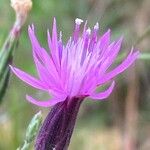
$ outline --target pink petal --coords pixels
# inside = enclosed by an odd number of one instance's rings
[[[113,88],[114,88],[115,82],[113,81],[109,88],[103,92],[98,93],[94,93],[90,94],[89,98],[90,96],[90,98],[98,100],[107,98],[112,92]]]
[[[99,84],[97,85],[102,84],[110,80],[114,77],[119,74],[125,70],[135,61],[139,54],[139,52],[138,51],[132,54],[132,51],[131,51],[127,58],[118,66],[113,70],[108,73],[107,73],[103,76],[101,78],[98,83]]]
[[[105,53],[105,57],[110,57],[110,60],[114,60],[118,54],[118,53],[120,50],[122,44],[123,38],[124,37],[120,37],[119,40],[118,39],[115,43],[114,41],[114,45],[110,48],[112,49],[107,50],[106,55]]]
[[[106,33],[105,32],[101,38],[100,38],[98,42],[101,56],[105,53],[105,51],[108,46],[110,42],[110,38],[111,30],[109,29]]]
[[[60,84],[60,80],[56,72],[51,68],[47,68],[41,64],[41,63],[38,59],[36,55],[36,54],[33,53],[34,60],[36,65],[37,71],[40,78],[43,82],[49,86],[53,86],[51,85],[58,86]],[[51,66],[52,68],[52,65]]]
[[[42,81],[39,80],[26,73],[25,72],[20,70],[20,69],[10,66],[11,69],[15,75],[26,83],[35,88],[43,90],[48,90],[48,88],[44,83],[43,85]]]
[[[56,20],[54,17],[53,24],[52,37],[51,39],[50,34],[51,33],[47,32],[48,36],[48,44],[49,48],[51,51],[52,58],[56,67],[57,67],[58,70],[60,66],[59,53],[58,45],[57,30]]]
[[[65,100],[65,98],[61,99],[60,98],[56,98],[45,101],[40,101],[35,99],[28,95],[26,95],[26,98],[29,102],[34,104],[38,106],[45,107],[49,107],[54,105]]]
[[[44,60],[43,54],[41,50],[42,49],[36,37],[34,29],[34,26],[33,25],[28,27],[28,32],[29,36],[32,46],[33,51],[36,53],[41,60]]]
[[[120,50],[123,38],[121,37],[116,43],[112,43],[108,48],[106,51],[105,56],[103,57],[101,65],[99,69],[100,70],[100,74],[103,75],[104,71],[105,73],[106,71],[112,64],[116,58]]]
[[[30,26],[29,29],[29,35],[31,40],[33,51],[33,58],[36,65],[37,68],[37,62],[37,61],[41,62],[47,69],[48,71],[56,77],[58,77],[58,73],[56,69],[54,64],[53,63],[52,58],[51,60],[50,56],[45,49],[40,46],[37,39],[36,38],[34,31]],[[39,73],[38,69],[38,67],[37,70]]]
[[[34,29],[34,26],[30,27],[28,29],[29,36],[32,44],[33,53],[33,57],[36,64],[35,58],[36,59],[37,59],[41,62],[49,69],[54,72],[52,73],[56,75],[57,73],[57,72],[51,58],[50,57],[50,56],[45,49],[41,47],[36,37]]]

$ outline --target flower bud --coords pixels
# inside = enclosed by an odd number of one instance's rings
[[[22,26],[24,23],[26,19],[28,12],[31,10],[32,6],[32,0],[11,0],[11,5],[12,7],[15,11],[16,12],[17,24],[19,24],[19,26]]]
[[[15,13],[27,13],[31,10],[32,6],[32,1],[30,0],[11,0],[11,4],[12,8],[17,12]]]

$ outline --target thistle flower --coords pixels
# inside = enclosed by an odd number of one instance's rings
[[[57,36],[56,22],[54,18],[53,26],[52,39],[50,36],[49,31],[47,32],[48,36],[48,45],[51,52],[48,52],[39,44],[35,34],[34,25],[30,26],[28,30],[30,39],[32,44],[34,63],[35,63],[39,78],[38,79],[14,67],[11,67],[13,72],[22,80],[31,86],[40,90],[44,90],[54,97],[50,100],[44,101],[40,101],[35,99],[28,95],[26,97],[28,101],[36,105],[44,107],[48,107],[56,104],[60,102],[64,101],[68,98],[77,97],[88,97],[95,100],[98,100],[106,98],[110,95],[113,89],[115,84],[114,77],[115,77],[129,67],[135,60],[140,52],[133,52],[133,48],[124,61],[114,69],[110,71],[107,71],[116,58],[121,47],[122,37],[115,41],[110,43],[110,36],[111,32],[110,29],[100,37],[97,35],[99,27],[98,22],[94,27],[93,31],[90,30],[90,28],[86,29],[86,22],[85,24],[83,32],[81,36],[79,36],[80,29],[80,25],[83,21],[80,19],[75,19],[75,28],[72,38],[71,36],[66,45],[63,45],[61,37],[62,37],[61,31],[60,33],[59,40]],[[104,84],[109,81],[112,81],[111,85],[104,91],[96,93],[96,88]]]
[[[67,148],[71,137],[79,107],[84,98],[88,97],[94,100],[99,100],[107,98],[111,93],[115,85],[114,78],[128,68],[135,60],[140,53],[132,48],[132,49],[125,59],[118,66],[111,70],[110,71],[110,67],[114,62],[120,50],[122,42],[122,37],[115,41],[110,42],[111,31],[110,29],[105,33],[101,36],[98,35],[99,29],[99,25],[97,22],[93,29],[87,28],[87,21],[84,25],[83,31],[80,36],[80,26],[83,20],[77,18],[75,21],[75,28],[72,36],[64,46],[62,39],[62,35],[61,31],[58,39],[56,21],[54,18],[53,25],[52,35],[51,37],[49,31],[47,32],[48,40],[48,45],[51,52],[47,52],[39,43],[37,39],[35,34],[35,30],[33,25],[29,27],[28,31],[30,39],[32,44],[33,54],[34,63],[35,63],[39,78],[38,79],[26,73],[15,67],[11,67],[11,68],[15,75],[28,84],[33,87],[47,92],[53,97],[46,101],[40,101],[35,99],[28,95],[26,97],[28,101],[38,106],[47,107],[55,105],[52,110],[47,117],[38,135],[36,145],[36,149],[44,150],[47,149],[55,149],[59,150]],[[107,83],[111,84],[104,91],[96,92],[97,88]]]

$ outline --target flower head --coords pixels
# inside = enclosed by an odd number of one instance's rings
[[[80,26],[83,21],[84,20],[78,19],[75,20],[75,28],[72,36],[64,46],[62,39],[62,32],[58,38],[56,23],[55,18],[53,22],[52,36],[51,37],[49,31],[47,32],[48,38],[48,44],[50,51],[47,52],[39,43],[36,37],[35,33],[34,26],[30,26],[28,30],[30,39],[32,44],[33,54],[34,63],[35,63],[39,78],[38,79],[14,67],[11,67],[12,71],[22,80],[31,86],[35,88],[49,92],[53,98],[49,100],[45,101],[40,101],[35,99],[30,96],[26,96],[27,100],[39,106],[47,107],[74,97],[89,97],[98,100],[106,98],[110,95],[114,87],[115,83],[114,78],[119,74],[128,68],[135,60],[139,54],[138,50],[134,53],[133,48],[125,59],[114,69],[110,70],[110,67],[114,62],[120,50],[122,42],[122,37],[115,41],[111,42],[110,41],[111,30],[110,29],[105,33],[101,36],[98,35],[99,28],[99,24],[97,22],[93,29],[87,28],[87,23],[85,23],[82,34],[80,36]],[[101,86],[107,82],[111,82],[110,86],[105,90],[97,93],[96,89]]]

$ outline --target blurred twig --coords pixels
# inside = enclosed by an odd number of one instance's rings
[[[0,100],[1,100],[4,95],[6,91],[6,88],[8,84],[10,71],[9,68],[7,68],[4,73],[0,81],[0,95],[1,99]],[[2,101],[0,101],[0,102],[1,102]]]
[[[136,43],[135,41],[134,47],[141,43],[146,37],[150,35],[150,25],[145,31],[144,33],[143,31],[143,34],[137,38]],[[138,58],[138,59],[145,60],[149,60],[150,58],[150,53],[142,53],[144,52],[140,53],[139,57]],[[126,53],[122,53],[121,56],[120,54],[116,61],[116,63],[117,63],[123,60],[123,59],[126,55]]]
[[[9,67],[8,65],[12,62],[14,49],[16,49],[18,41],[21,31],[21,29],[24,24],[27,17],[28,13],[30,10],[32,6],[32,1],[30,0],[21,0],[23,1],[17,0],[11,0],[11,5],[14,10],[15,10],[16,14],[16,19],[12,28],[1,49],[0,54],[0,103],[4,95],[7,88],[10,71],[9,72]]]
[[[138,119],[138,111],[139,93],[139,81],[137,73],[136,75],[136,70],[135,66],[129,70],[131,71],[129,73],[128,71],[128,76],[127,80],[128,84],[127,90],[127,94],[125,102],[125,113],[124,128],[125,126],[124,135],[124,150],[137,150],[137,139]]]
[[[150,35],[150,25],[143,33],[141,36],[139,36],[134,45],[136,46],[137,45],[141,43],[146,37]]]
[[[138,59],[139,57],[139,59],[148,60],[150,59],[150,53],[141,53],[143,54],[139,55]]]
[[[35,114],[30,122],[26,131],[26,134],[24,142],[22,146],[16,149],[19,150],[28,150],[31,143],[34,139],[36,136],[37,132],[38,132],[42,122],[42,115],[40,110],[37,114]]]

